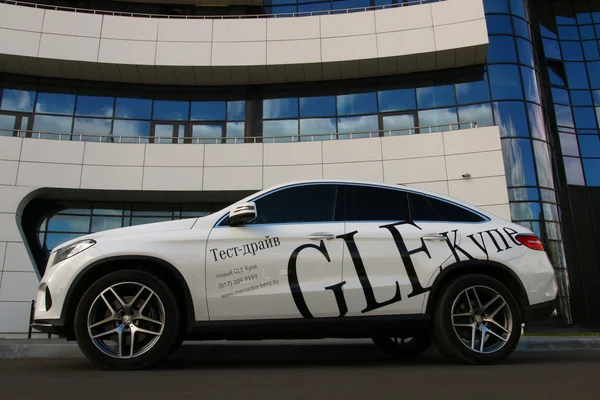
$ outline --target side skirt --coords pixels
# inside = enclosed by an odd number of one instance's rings
[[[422,314],[414,315],[372,316],[364,317],[341,317],[258,320],[216,321],[199,321],[191,324],[187,339],[192,340],[250,340],[273,339],[310,339],[333,338],[370,338],[374,336],[408,336],[428,333],[430,326],[430,319],[428,315]]]

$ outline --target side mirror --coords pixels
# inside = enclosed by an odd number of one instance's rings
[[[230,210],[230,214],[226,221],[228,225],[233,226],[238,226],[246,224],[250,222],[256,218],[257,214],[256,206],[254,202],[249,202],[236,205]]]

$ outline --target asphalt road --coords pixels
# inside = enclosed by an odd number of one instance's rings
[[[129,400],[140,399],[245,399],[369,399],[569,399],[575,396],[579,399],[599,399],[600,395],[597,383],[600,377],[600,351],[552,352],[517,352],[503,365],[480,367],[453,365],[433,351],[413,360],[401,361],[388,359],[370,345],[299,345],[265,346],[254,344],[203,344],[185,348],[157,368],[149,371],[117,372],[97,369],[84,359],[34,359],[0,360],[0,400],[35,399],[125,399]]]

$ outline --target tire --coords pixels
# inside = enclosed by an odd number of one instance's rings
[[[502,283],[495,279],[484,275],[466,275],[458,278],[444,288],[435,306],[433,314],[433,336],[435,345],[443,355],[459,363],[480,365],[495,364],[504,360],[514,351],[520,339],[522,318],[520,310],[514,296]]]
[[[403,358],[410,358],[419,356],[430,348],[432,343],[431,338],[426,335],[420,336],[403,338],[377,337],[372,338],[373,342],[378,346],[380,350],[394,357]]]
[[[74,321],[75,336],[80,348],[89,360],[108,369],[132,370],[150,367],[166,357],[180,336],[180,315],[176,299],[169,288],[155,276],[141,270],[123,270],[108,274],[91,285],[82,297],[76,310]]]

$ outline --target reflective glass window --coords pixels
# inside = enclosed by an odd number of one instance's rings
[[[405,221],[410,220],[410,213],[407,193],[400,190],[385,189],[365,186],[352,186],[347,187],[348,192],[347,196],[348,212],[348,221]]]
[[[577,16],[577,22],[579,25],[590,24],[593,22],[591,13],[587,12],[583,12],[583,10],[579,10],[577,6],[580,6],[580,4],[576,4],[577,13],[576,18]],[[586,4],[585,6],[586,10],[588,9]]]
[[[489,104],[478,104],[474,105],[459,107],[458,110],[459,122],[476,122],[478,127],[493,126],[494,124],[491,105]]]
[[[415,89],[409,89],[386,90],[378,92],[379,108],[379,112],[396,111],[400,111],[416,109],[416,104]]]
[[[517,58],[514,39],[512,36],[489,36],[489,49],[487,55],[487,60],[489,63],[504,62],[517,62]]]
[[[523,102],[500,102],[493,104],[496,124],[500,129],[500,133],[502,137],[514,137],[518,136],[525,137],[529,137],[529,131],[527,121],[525,106]]]
[[[411,113],[410,114],[388,115],[382,116],[383,129],[390,132],[392,136],[408,134],[415,134],[414,126],[415,128],[415,115]]]
[[[552,92],[552,99],[554,103],[565,104],[567,105],[570,104],[569,92],[567,90],[561,89],[554,87],[551,88]]]
[[[298,11],[301,12],[315,12],[331,10],[332,9],[332,5],[331,3],[327,1],[328,2],[323,2],[304,4],[299,4],[298,7]]]
[[[574,89],[584,89],[589,87],[587,76],[587,71],[584,63],[574,62],[565,62],[564,64],[569,88]]]
[[[460,83],[455,85],[458,104],[464,104],[481,102],[490,100],[489,86],[487,76],[487,72],[481,81],[468,82],[464,83]]]
[[[431,129],[432,132],[444,131],[449,129],[448,124],[457,124],[457,111],[455,107],[449,108],[418,111],[419,125],[422,127],[436,127]],[[421,133],[429,132],[429,129],[421,129]]]
[[[417,88],[416,92],[417,96],[417,102],[420,109],[449,106],[455,104],[454,85],[446,85],[444,86],[434,86]]]
[[[71,131],[73,119],[72,117],[57,116],[43,115],[35,115],[34,119],[33,128],[34,131],[46,132],[55,133],[70,133]],[[54,139],[58,139],[58,137],[52,136],[47,136],[46,138]]]
[[[497,15],[486,15],[486,21],[488,30],[488,34],[507,34],[512,35],[512,30],[511,17],[508,15]]]
[[[538,220],[542,217],[542,213],[541,204],[537,202],[520,202],[516,203],[510,203],[511,215],[514,220]]]
[[[15,126],[16,120],[16,116],[12,115],[6,115],[0,114],[0,136],[11,136],[15,135],[13,130]]]
[[[123,138],[123,141],[137,142],[138,141],[135,137],[149,138],[150,134],[150,122],[141,120],[115,120],[113,126],[113,136],[130,136],[134,137],[127,140]],[[142,142],[146,142],[147,140],[142,140]]]
[[[513,99],[522,99],[523,97],[519,67],[515,65],[490,65],[489,69],[492,97],[494,100]]]
[[[284,6],[281,6],[265,7],[265,12],[269,14],[282,14],[293,13],[297,12],[297,6],[295,5],[288,5]]]
[[[336,116],[336,101],[335,96],[321,96],[319,97],[306,97],[300,98],[299,102],[300,108],[300,117],[311,117],[332,116]]]
[[[507,174],[506,175],[509,186],[537,186],[535,167],[532,151],[531,141],[527,139],[504,139],[502,142],[503,155]]]
[[[584,172],[585,174],[585,179],[588,186],[600,186],[600,159],[586,159],[582,159]]]
[[[58,214],[53,216],[49,220],[47,229],[51,231],[58,232],[81,232],[86,233],[89,231],[90,219],[90,215],[62,215]]]
[[[300,119],[300,134],[327,134],[336,133],[337,130],[336,125],[336,118],[310,118],[306,119]],[[319,137],[315,137],[314,140],[320,140],[329,139],[331,136],[323,136]]]
[[[243,100],[239,101],[231,101],[227,102],[227,120],[234,121],[241,121],[245,120],[246,104],[247,103]]]
[[[154,104],[153,113],[153,120],[189,120],[189,102],[185,101],[161,100],[155,100]]]
[[[563,157],[563,162],[566,176],[568,184],[575,185],[585,185],[585,179],[584,181],[583,171],[580,158],[567,157]]]
[[[508,190],[509,198],[510,201],[520,201],[535,200],[533,201],[539,200],[539,193],[537,188],[515,188]]]
[[[226,102],[222,101],[195,101],[191,103],[191,120],[204,121],[214,121],[225,120],[226,116]]]
[[[557,124],[560,126],[570,127],[573,128],[574,126],[573,118],[571,108],[567,106],[555,105],[554,107]]]
[[[593,97],[594,105],[600,105],[600,90],[594,90],[592,91]]]
[[[534,139],[533,143],[535,158],[536,163],[537,167],[539,186],[551,188],[554,188],[553,173],[552,164],[550,158],[550,154],[549,149],[547,143],[535,140]]]
[[[243,122],[228,122],[226,125],[226,133],[228,138],[241,138],[245,136],[245,123]]]
[[[108,118],[113,116],[114,101],[113,97],[85,96],[81,95],[77,97],[76,115],[81,116],[95,116]]]
[[[335,0],[337,1],[333,1],[333,9],[347,9],[365,7],[369,7],[371,4],[370,0]]]
[[[596,89],[600,88],[600,62],[588,62],[587,65],[591,88]]]
[[[581,40],[588,40],[595,39],[596,37],[593,25],[588,25],[584,26],[579,26],[579,28]]]
[[[547,139],[544,121],[544,117],[543,112],[541,106],[535,104],[527,103],[527,107],[528,111],[530,125],[532,137],[540,139],[545,140]]]
[[[591,107],[573,107],[572,109],[573,111],[575,122],[577,128],[584,128],[595,129],[597,128],[597,124],[595,112],[595,109]]]
[[[152,109],[152,100],[147,99],[125,98],[117,98],[116,101],[115,113],[115,117],[120,118],[143,119],[148,119],[151,117]]]
[[[379,130],[378,121],[378,115],[365,115],[367,116],[348,117],[338,118],[338,132],[342,133],[363,132],[371,132]]]
[[[584,52],[585,59],[588,61],[599,60],[600,58],[600,54],[597,43],[594,39],[593,41],[586,41],[582,43]]]
[[[563,26],[558,26],[558,35],[560,40],[580,40],[579,36],[579,32],[577,26],[567,26],[561,25]]]
[[[281,142],[296,141],[298,140],[290,137],[291,136],[298,136],[298,120],[274,120],[272,121],[263,121],[263,136],[268,137],[278,137],[273,141]]]
[[[71,94],[51,93],[38,93],[35,112],[40,113],[47,113],[67,115],[71,115],[74,113],[75,99],[75,95]]]
[[[550,79],[551,84],[563,87],[567,86],[566,85],[566,77],[562,69],[556,68],[553,66],[549,65],[548,68],[548,72]]]
[[[543,38],[542,41],[543,43],[544,53],[547,58],[557,59],[558,60],[562,59],[562,58],[558,41],[546,38]]]
[[[113,229],[122,228],[122,217],[100,216],[92,216],[91,234],[92,233]]]
[[[529,24],[521,18],[513,17],[513,22],[515,34],[518,36],[521,36],[527,39],[531,39],[531,35],[530,28]]]
[[[542,200],[547,202],[556,203],[557,203],[556,192],[552,190],[544,189],[540,189],[541,197]]]
[[[561,44],[562,56],[565,61],[579,61],[583,60],[583,54],[581,46],[579,41],[562,41]]]
[[[533,101],[531,102],[541,103],[540,88],[536,71],[530,68],[526,67],[521,67],[521,70],[523,82],[523,86],[525,93],[526,100]]]
[[[592,101],[591,92],[588,90],[573,90],[571,91],[570,92],[570,96],[572,104],[572,105],[577,106],[590,106],[593,104]]]
[[[558,39],[558,38],[557,34],[552,30],[554,30],[553,26],[551,26],[547,27],[542,24],[544,23],[539,23],[539,25],[540,31],[543,37],[548,38],[554,39]]]
[[[526,9],[525,7],[524,0],[510,0],[510,2],[511,12],[515,15],[519,16],[526,19],[527,17]]]
[[[4,110],[13,111],[18,111],[29,112],[33,111],[33,107],[36,93],[34,91],[30,91],[13,89],[6,89],[6,88],[2,90],[2,96],[0,104],[0,109]]]
[[[217,140],[223,137],[223,131],[224,129],[223,124],[209,124],[193,124],[191,134],[193,138],[200,138],[199,141],[201,143],[221,143],[221,140]],[[195,139],[192,143],[196,143]]]
[[[266,119],[291,118],[298,118],[298,98],[282,98],[280,99],[267,99],[263,100],[263,118]]]
[[[600,139],[598,135],[578,135],[578,139],[581,153],[581,156],[586,157],[595,157],[600,158]]]
[[[562,154],[566,156],[574,156],[579,157],[579,150],[578,146],[577,135],[565,133],[559,133],[561,146]]]
[[[345,115],[364,114],[377,112],[377,98],[376,93],[372,92],[370,93],[361,93],[342,95],[337,95],[337,111],[338,115]]]
[[[534,60],[533,51],[531,43],[527,40],[521,38],[517,38],[517,45],[520,63],[533,67],[534,65]]]
[[[508,1],[506,0],[484,0],[484,9],[486,13],[509,13]]]
[[[75,124],[74,122],[73,132],[80,134],[102,135],[106,135],[110,134],[112,125],[112,119],[90,118],[75,118]]]

